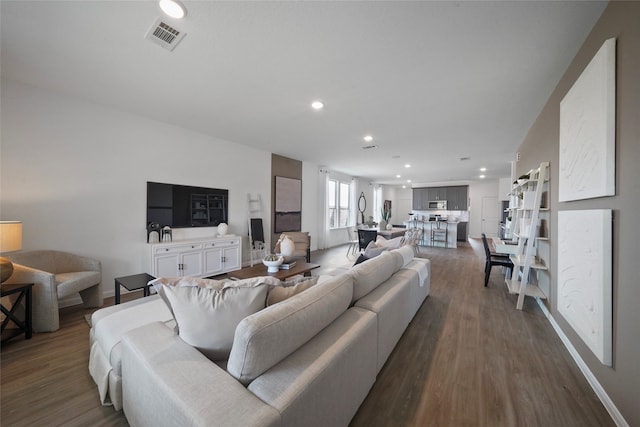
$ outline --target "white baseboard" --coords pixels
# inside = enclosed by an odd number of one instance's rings
[[[557,323],[543,302],[540,298],[536,298],[538,304],[549,321],[551,325],[565,346],[592,388],[605,407],[608,412],[618,427],[629,427],[629,425],[608,395],[579,354],[576,349]]]

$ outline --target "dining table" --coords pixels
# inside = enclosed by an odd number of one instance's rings
[[[406,228],[394,227],[390,229],[382,229],[384,230],[377,229],[378,235],[383,237],[387,239],[392,239],[398,237],[404,236],[407,230]]]

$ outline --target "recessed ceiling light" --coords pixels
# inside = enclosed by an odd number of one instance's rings
[[[409,179],[405,182],[409,183],[413,182]]]
[[[484,179],[485,177],[485,175],[480,175],[479,178]]]
[[[318,110],[319,110],[323,109],[324,105],[321,101],[313,101],[311,105],[313,109]]]
[[[402,185],[402,188],[405,189],[406,189],[406,185]]]
[[[367,142],[371,142],[373,139],[374,138],[370,135],[365,135],[363,139]]]
[[[401,178],[401,175],[397,174],[399,175],[396,175],[396,178],[399,178],[397,179]]]
[[[409,164],[405,164],[404,166],[405,168],[409,168],[412,166]]]
[[[488,169],[485,167],[484,167],[480,168],[481,173],[482,172],[484,172]]]
[[[178,19],[183,18],[186,14],[186,8],[177,0],[160,0],[159,4],[164,13],[173,18]]]

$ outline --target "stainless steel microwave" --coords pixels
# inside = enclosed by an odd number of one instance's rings
[[[439,210],[446,210],[447,208],[447,201],[445,200],[441,200],[439,201],[429,201],[428,204],[428,209]]]

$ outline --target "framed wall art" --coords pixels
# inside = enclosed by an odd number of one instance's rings
[[[616,38],[606,40],[560,103],[559,168],[559,202],[615,195],[615,60]]]
[[[558,264],[557,307],[559,312],[602,363],[608,366],[612,366],[612,215],[612,209],[558,211]]]
[[[275,233],[279,233],[289,231],[301,231],[301,212],[302,182],[298,179],[276,176],[275,179]]]

